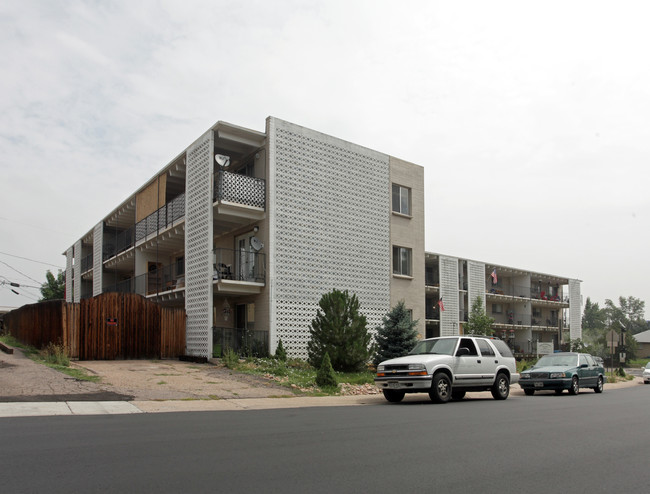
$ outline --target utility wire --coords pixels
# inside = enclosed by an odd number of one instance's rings
[[[39,281],[34,279],[27,275],[14,268],[8,264],[2,261],[0,261],[1,264],[3,264],[11,269],[31,280],[35,282],[36,283],[40,283]]]
[[[0,252],[0,254],[1,254],[21,259],[30,261],[31,262],[37,263],[54,267],[58,268],[63,270],[64,268],[60,266],[50,263],[35,260],[28,258],[15,255],[3,252]]]

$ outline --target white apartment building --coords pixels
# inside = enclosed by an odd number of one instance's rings
[[[472,301],[481,294],[498,332],[505,333],[512,346],[522,349],[529,341],[552,341],[553,331],[570,324],[572,338],[580,333],[579,281],[434,254],[424,253],[424,174],[421,166],[269,116],[263,133],[223,122],[216,123],[66,250],[66,299],[70,302],[112,291],[137,293],[162,304],[185,307],[187,316],[186,355],[207,358],[220,354],[224,346],[256,345],[273,354],[280,339],[289,354],[305,358],[310,326],[322,295],[334,288],[356,294],[372,330],[398,301],[404,300],[423,337],[461,333]],[[493,287],[486,282],[495,267],[500,281]],[[433,309],[441,296],[446,310],[436,314]],[[547,294],[559,295],[561,300],[542,298],[542,286]]]
[[[274,352],[280,338],[289,354],[305,357],[310,327],[322,295],[334,288],[356,294],[371,329],[378,325],[393,305],[404,299],[416,320],[425,321],[424,260],[424,211],[423,168],[379,152],[269,116],[264,133],[219,121],[66,250],[66,297],[69,302],[111,291],[135,292],[163,304],[185,306],[187,317],[186,342],[188,356],[209,357],[220,352],[222,345],[240,346],[244,332],[254,335],[254,343]]]
[[[510,267],[427,252],[425,258],[426,312],[426,337],[462,334],[474,301],[480,296],[486,314],[494,319],[493,327],[496,336],[506,341],[517,355],[528,355],[551,352],[560,348],[560,344],[582,337],[580,280],[519,269]]]

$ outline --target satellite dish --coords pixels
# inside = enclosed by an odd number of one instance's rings
[[[254,236],[250,238],[250,244],[252,248],[256,251],[260,250],[264,247],[263,243],[256,237]]]
[[[229,166],[230,164],[230,157],[225,155],[217,154],[215,156],[215,160],[219,166],[224,167],[224,168]]]

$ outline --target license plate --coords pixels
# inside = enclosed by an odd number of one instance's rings
[[[545,385],[541,382],[535,382],[534,385],[534,387],[539,388],[541,388]]]
[[[400,386],[401,385],[397,382],[389,382],[388,385],[389,388],[399,388]]]

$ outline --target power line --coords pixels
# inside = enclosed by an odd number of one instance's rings
[[[50,266],[58,268],[63,270],[64,268],[60,266],[50,263],[35,260],[28,258],[15,255],[3,252],[0,252],[0,254],[1,254],[25,260],[32,262]]]
[[[8,264],[2,261],[0,261],[1,264],[3,264],[13,270],[31,280],[35,282],[36,283],[40,283],[39,281],[34,279],[27,275],[14,268]]]

